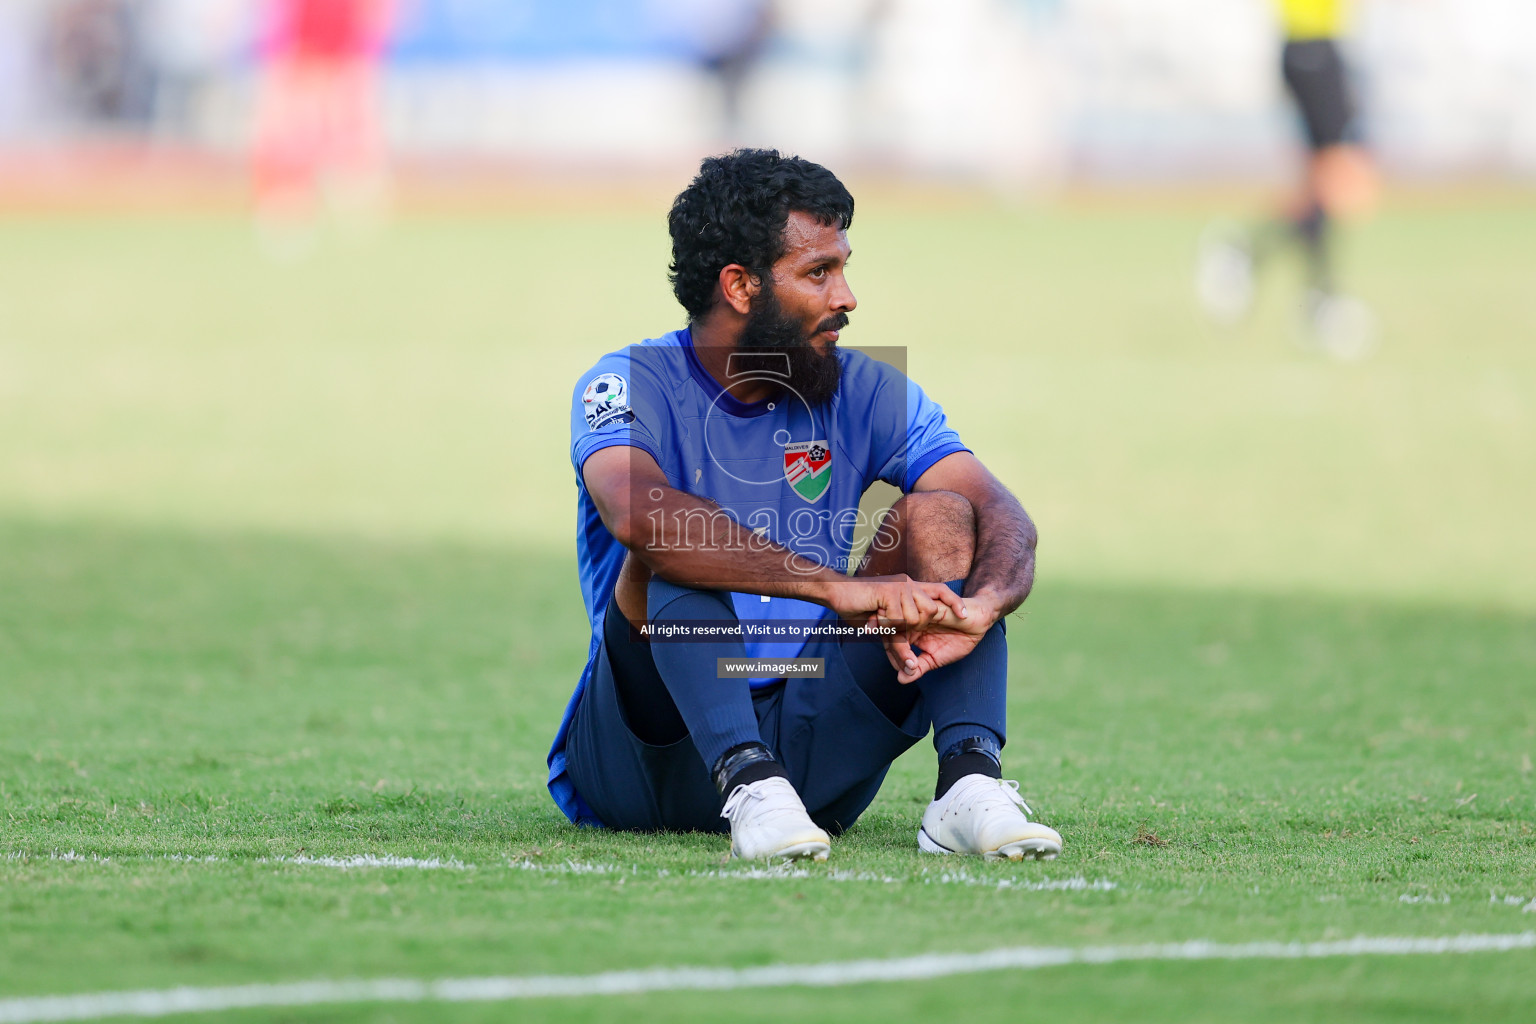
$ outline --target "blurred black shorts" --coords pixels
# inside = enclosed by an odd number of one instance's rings
[[[1286,42],[1282,55],[1282,68],[1285,82],[1300,108],[1310,146],[1315,151],[1342,143],[1358,141],[1355,129],[1355,110],[1349,91],[1344,63],[1336,43],[1329,38]]]

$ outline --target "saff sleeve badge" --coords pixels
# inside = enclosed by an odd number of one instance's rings
[[[831,479],[831,448],[826,440],[785,444],[784,449],[784,475],[789,484],[798,495],[808,502],[815,502],[826,491]]]
[[[596,430],[615,422],[630,422],[635,418],[629,403],[626,380],[621,376],[613,373],[603,373],[595,377],[587,386],[583,394],[583,406],[584,416],[590,430]]]

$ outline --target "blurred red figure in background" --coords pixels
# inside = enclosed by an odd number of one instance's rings
[[[381,199],[385,182],[385,157],[378,105],[378,68],[391,22],[392,0],[265,0],[261,53],[264,65],[253,155],[254,183],[258,216],[264,221],[303,221],[312,214],[321,188],[334,189],[337,197],[350,205],[368,207]]]

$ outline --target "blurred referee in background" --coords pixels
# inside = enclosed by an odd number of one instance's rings
[[[1225,227],[1212,228],[1202,241],[1197,278],[1198,298],[1214,320],[1231,324],[1245,316],[1253,304],[1257,272],[1279,251],[1290,245],[1298,246],[1306,265],[1305,329],[1310,342],[1323,351],[1340,359],[1358,359],[1368,354],[1375,341],[1376,318],[1362,302],[1337,291],[1331,250],[1334,220],[1366,214],[1375,204],[1378,183],[1372,161],[1361,143],[1356,109],[1338,40],[1347,27],[1349,0],[1275,0],[1284,34],[1281,65],[1284,81],[1301,114],[1309,150],[1301,188],[1288,202],[1281,218],[1250,231]]]

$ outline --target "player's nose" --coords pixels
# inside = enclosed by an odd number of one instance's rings
[[[842,313],[850,312],[857,307],[857,299],[845,279],[840,276],[832,297],[832,311]]]

